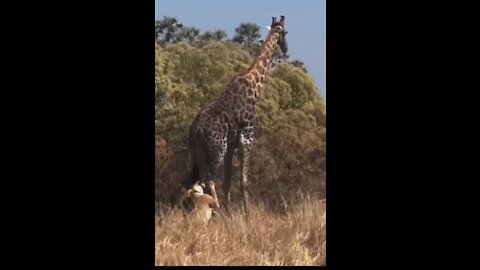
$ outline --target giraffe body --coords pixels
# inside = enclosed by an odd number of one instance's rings
[[[284,54],[287,50],[285,37],[286,33],[283,27],[284,23],[284,15],[278,23],[273,17],[270,33],[263,45],[262,50],[249,69],[232,80],[222,94],[197,115],[192,124],[189,131],[189,148],[193,164],[192,176],[185,181],[184,186],[188,188],[196,181],[203,183],[207,180],[216,179],[216,172],[221,162],[225,161],[224,189],[228,206],[230,202],[230,193],[234,150],[238,148],[241,164],[241,190],[243,195],[245,211],[247,215],[248,194],[246,189],[248,182],[247,178],[249,154],[251,149],[255,131],[258,122],[255,110],[256,101],[265,81],[274,52],[278,44]]]

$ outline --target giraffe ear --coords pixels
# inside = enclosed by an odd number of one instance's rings
[[[266,26],[266,29],[270,31],[271,29],[271,27],[270,26]]]

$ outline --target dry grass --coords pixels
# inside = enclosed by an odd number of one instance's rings
[[[169,210],[160,217],[156,217],[156,231],[155,264],[163,266],[189,266],[193,265],[218,266],[249,266],[253,265],[266,266],[275,266],[326,265],[326,252],[325,201],[307,199],[306,201],[290,209],[287,213],[282,215],[269,212],[265,206],[251,204],[250,220],[246,222],[242,213],[239,209],[234,209],[230,218],[222,213],[206,227],[196,224],[188,223],[178,210]]]

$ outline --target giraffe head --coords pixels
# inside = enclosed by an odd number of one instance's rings
[[[277,21],[276,17],[272,17],[272,23],[270,27],[270,31],[278,33],[279,35],[277,43],[279,46],[283,54],[286,54],[288,50],[288,46],[286,38],[287,30],[286,30],[284,25],[285,21],[285,16],[281,15],[281,19],[277,23]]]

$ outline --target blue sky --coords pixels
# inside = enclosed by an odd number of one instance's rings
[[[316,82],[322,96],[326,99],[326,0],[302,0],[298,1],[286,0],[244,0],[240,1],[226,0],[155,0],[155,19],[160,19],[164,16],[175,17],[186,26],[194,26],[202,31],[220,29],[225,30],[231,39],[234,35],[234,30],[241,22],[251,22],[261,26],[261,34],[264,39],[268,33],[265,26],[270,25],[272,16],[285,15],[285,25],[288,31],[288,40],[290,60],[298,59],[304,62],[307,69]]]

